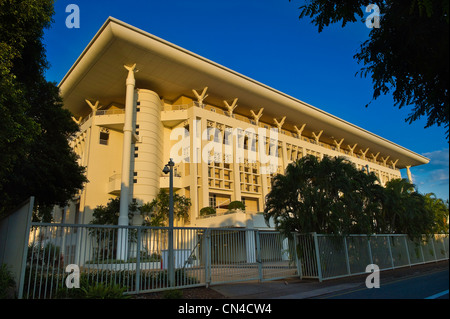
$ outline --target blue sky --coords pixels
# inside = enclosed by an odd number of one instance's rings
[[[372,84],[370,79],[354,75],[362,68],[352,57],[367,38],[370,31],[362,20],[342,28],[340,24],[331,26],[319,33],[308,19],[298,20],[302,1],[274,0],[194,0],[148,1],[136,0],[121,1],[117,0],[56,0],[54,22],[51,29],[47,30],[44,37],[50,67],[46,74],[47,79],[59,83],[83,50],[109,16],[114,17],[263,83],[352,123],[431,159],[430,164],[412,168],[413,180],[421,193],[434,192],[439,198],[449,199],[449,145],[445,137],[445,129],[437,127],[425,129],[425,118],[408,125],[404,120],[411,110],[393,108],[393,100],[391,96],[380,97],[365,109],[372,96]],[[80,10],[80,28],[67,28],[65,22],[68,15],[65,8],[70,4],[77,4]],[[406,172],[402,169],[402,176],[406,178]]]

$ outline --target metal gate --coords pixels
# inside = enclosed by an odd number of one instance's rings
[[[259,258],[261,266],[260,275],[261,280],[272,280],[285,278],[294,276],[298,276],[296,249],[295,241],[294,237],[289,239],[278,232],[261,231],[258,232],[259,244]]]
[[[207,229],[205,233],[208,253],[205,255],[209,258],[206,262],[207,276],[207,282],[212,285],[216,284],[243,281],[259,280],[260,281],[280,279],[298,275],[296,252],[294,238],[288,239],[278,232],[247,229]]]
[[[126,294],[133,294],[170,289],[212,285],[216,284],[254,280],[264,281],[296,276],[300,273],[297,269],[294,239],[288,239],[278,232],[239,228],[199,228],[177,227],[173,229],[173,242],[174,270],[171,275],[168,264],[169,252],[168,242],[169,228],[163,227],[124,226],[59,224],[32,223],[24,263],[24,277],[21,298],[56,298],[65,297],[74,290],[67,289],[65,282],[69,274],[66,267],[74,265],[78,268],[82,285],[118,285],[124,288]],[[126,239],[119,245],[127,251],[125,260],[120,258],[117,250],[120,241]]]

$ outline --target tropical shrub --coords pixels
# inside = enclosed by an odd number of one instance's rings
[[[382,187],[376,183],[377,179],[375,175],[362,172],[346,159],[341,157],[335,158],[325,157],[320,160],[313,156],[308,156],[288,165],[284,175],[279,174],[274,177],[271,190],[266,198],[266,207],[263,213],[267,224],[272,217],[276,228],[288,235],[292,232],[316,232],[340,235],[355,233],[369,234],[374,232],[376,224],[376,219],[381,208]]]
[[[200,211],[200,216],[205,216],[212,215],[216,214],[216,210],[212,207],[208,207],[210,206],[206,207],[203,207]]]
[[[245,205],[240,201],[233,201],[228,205],[228,209],[231,210],[239,209],[243,211],[245,211]]]
[[[9,267],[5,264],[1,264],[0,267],[0,299],[4,299],[12,297],[12,294],[15,288],[16,283],[15,282],[14,277],[12,273],[8,268]]]
[[[272,188],[266,198],[266,207],[264,213],[266,224],[272,218],[276,228],[288,235],[292,232],[298,232],[302,233],[315,232],[333,235],[387,233],[407,234],[411,240],[418,242],[423,236],[438,233],[448,233],[448,219],[449,213],[448,204],[437,198],[432,194],[423,195],[417,192],[415,185],[404,179],[394,179],[386,183],[385,187],[381,186],[375,174],[362,171],[357,169],[354,164],[341,157],[332,158],[327,156],[320,160],[313,156],[308,156],[288,165],[284,175],[278,174],[273,179]]]

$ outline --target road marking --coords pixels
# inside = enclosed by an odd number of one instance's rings
[[[425,299],[435,299],[447,294],[449,294],[449,290],[447,290],[442,292],[441,292],[431,296],[424,298]]]

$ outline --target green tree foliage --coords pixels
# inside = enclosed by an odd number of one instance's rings
[[[412,111],[405,120],[410,123],[424,116],[428,119],[426,127],[443,125],[447,128],[446,135],[449,139],[449,0],[412,0],[404,1],[384,0],[376,3],[380,10],[380,27],[371,29],[368,40],[361,45],[360,50],[354,57],[358,62],[364,65],[360,73],[364,77],[371,76],[374,89],[372,101],[383,95],[392,92],[395,106],[400,108],[411,105]],[[300,7],[300,18],[310,17],[312,23],[317,26],[319,32],[331,24],[341,22],[343,27],[348,23],[355,22],[359,19],[365,20],[369,14],[364,11],[369,2],[360,0],[353,1],[321,0],[310,0]]]
[[[200,209],[200,216],[202,216],[215,215],[216,213],[216,209],[212,207],[208,206],[206,207],[202,207],[204,208]]]
[[[230,210],[241,209],[239,210],[245,211],[245,207],[244,203],[243,203],[240,201],[233,201],[228,204],[228,209]]]
[[[385,190],[385,195],[383,201],[383,211],[382,218],[385,223],[384,227],[384,232],[389,233],[396,233],[407,234],[412,238],[418,238],[423,234],[431,234],[433,231],[433,225],[434,221],[432,212],[425,207],[425,197],[415,191],[414,185],[405,179],[395,179],[386,183]]]
[[[310,232],[339,235],[354,234],[391,233],[407,234],[413,239],[419,238],[423,234],[428,234],[448,232],[448,205],[429,194],[425,196],[418,193],[414,190],[414,185],[403,179],[395,179],[387,183],[385,187],[380,186],[375,175],[356,169],[355,165],[342,158],[334,158],[324,157],[321,161],[313,156],[308,156],[288,165],[284,175],[279,174],[274,177],[271,190],[266,198],[266,205],[264,216],[267,223],[272,219],[276,228],[286,234],[293,232],[305,233]]]
[[[169,193],[164,190],[165,189],[160,189],[160,191],[154,200],[148,203],[146,203],[139,208],[139,210],[144,217],[144,225],[158,227],[163,226],[167,226],[169,215]],[[183,219],[187,220],[189,217],[189,210],[191,206],[191,202],[190,198],[175,193],[173,194],[174,208],[174,218]]]
[[[64,109],[56,84],[45,81],[44,72],[48,66],[42,41],[44,29],[50,27],[54,12],[52,0],[0,0],[0,117],[2,121],[0,128],[0,201],[0,214],[14,207],[26,198],[33,195],[41,216],[54,205],[65,205],[82,187],[87,180],[84,176],[84,169],[78,165],[76,156],[68,145],[68,139],[78,131],[77,125],[72,121],[70,112]]]
[[[169,194],[162,188],[155,199],[150,202],[145,203],[141,205],[134,201],[129,206],[129,213],[128,215],[130,222],[134,214],[139,213],[144,217],[143,225],[158,227],[167,226],[169,215]],[[118,225],[118,221],[120,212],[120,198],[111,198],[106,205],[100,205],[95,208],[94,207],[93,220],[89,223],[99,225]],[[174,193],[174,218],[185,219],[185,220],[189,218],[189,210],[191,206],[191,202],[190,198]]]
[[[433,219],[434,221],[432,233],[449,233],[449,206],[448,199],[445,203],[442,199],[436,197],[435,193],[429,193],[425,195],[425,204],[427,209],[433,214]]]
[[[90,224],[99,225],[118,225],[118,221],[120,212],[120,198],[111,198],[106,205],[100,205],[94,208],[93,214],[93,218]],[[131,219],[131,214],[129,214],[129,218]]]
[[[381,208],[379,199],[382,195],[382,187],[375,183],[376,179],[375,175],[365,173],[356,169],[354,165],[343,158],[334,158],[324,157],[320,162],[315,156],[308,156],[288,165],[285,175],[278,174],[273,178],[272,189],[266,198],[266,207],[264,213],[266,222],[273,218],[276,228],[283,231],[287,234],[294,231],[299,232],[311,232],[315,231],[328,234],[371,233],[375,230],[373,219],[379,212]]]
[[[16,285],[16,284],[13,273],[12,272],[6,264],[0,264],[0,299],[8,299],[14,297],[14,293]]]

